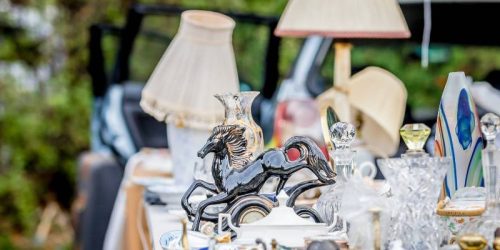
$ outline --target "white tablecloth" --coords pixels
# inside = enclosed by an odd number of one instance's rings
[[[125,237],[126,205],[127,196],[125,191],[128,186],[134,183],[142,185],[146,185],[146,183],[140,183],[142,182],[146,182],[151,178],[137,178],[133,176],[134,171],[139,168],[146,170],[153,171],[153,170],[165,172],[171,172],[171,163],[168,157],[166,157],[164,150],[157,150],[150,149],[146,150],[143,150],[130,158],[126,166],[124,175],[114,206],[106,234],[103,249],[106,250],[110,250],[125,249],[126,243],[124,237]],[[153,177],[150,181],[155,179]]]
[[[182,230],[182,225],[180,222],[179,215],[169,214],[164,206],[150,205],[146,203],[144,205],[145,209],[147,222],[152,242],[153,250],[162,250],[160,243],[160,239],[161,235],[167,232],[175,230]]]

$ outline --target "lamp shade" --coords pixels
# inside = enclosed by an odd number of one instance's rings
[[[406,38],[411,36],[403,15],[399,6],[396,0],[289,0],[287,5],[276,29],[275,34],[279,36],[284,36],[303,37],[311,35],[319,35],[327,37],[344,38]]]
[[[318,97],[318,101],[320,105],[331,105],[337,113],[341,121],[349,120],[349,115],[358,116],[361,121],[359,129],[359,134],[366,147],[376,155],[382,157],[386,157],[394,154],[397,150],[399,146],[399,130],[402,124],[404,116],[407,93],[403,83],[395,76],[386,70],[376,67],[369,67],[353,75],[342,88],[331,88]],[[344,110],[346,105],[354,110],[353,114]],[[336,101],[341,98],[341,102]]]
[[[224,109],[213,95],[223,93],[236,93],[239,89],[238,78],[232,43],[232,33],[235,23],[232,19],[224,15],[208,11],[190,10],[182,13],[180,26],[176,35],[154,70],[142,92],[141,107],[148,113],[161,121],[172,122],[181,126],[202,129],[210,129],[216,124],[222,121],[224,117]]]
[[[403,82],[386,70],[376,67],[369,67],[352,76],[349,83],[349,102],[354,109],[360,112],[362,121],[360,133],[361,137],[368,147],[378,155],[382,156],[393,155],[399,147],[400,137],[399,130],[402,125],[406,108],[407,92]]]

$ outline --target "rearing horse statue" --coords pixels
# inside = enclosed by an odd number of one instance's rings
[[[303,182],[310,187],[333,184],[335,174],[329,166],[326,159],[316,144],[310,138],[297,136],[290,138],[282,148],[268,150],[264,152],[251,162],[246,151],[245,127],[237,125],[219,125],[213,129],[212,134],[198,153],[199,157],[203,158],[210,152],[215,153],[212,165],[212,173],[215,184],[196,180],[187,191],[182,199],[182,206],[189,215],[195,215],[193,223],[193,230],[197,230],[205,210],[208,206],[217,204],[228,203],[239,196],[253,193],[257,194],[267,180],[273,176],[277,176],[279,180],[276,193],[281,191],[289,177],[294,173],[305,168],[309,169],[319,180],[318,184],[313,181]],[[198,187],[202,187],[216,194],[198,204],[197,212],[188,204],[189,195]],[[288,158],[287,151],[294,148],[301,152],[299,158],[293,161]]]

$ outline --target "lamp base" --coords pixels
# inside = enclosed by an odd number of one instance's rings
[[[340,87],[346,84],[349,80],[351,76],[351,52],[352,44],[345,42],[334,42],[334,82],[335,86]]]
[[[178,127],[174,124],[167,124],[167,130],[168,142],[172,157],[174,181],[177,186],[188,188],[194,180],[195,167],[205,167],[205,162],[209,162],[208,156],[205,160],[197,157],[197,152],[206,142],[211,133],[210,130],[202,130],[183,127]]]

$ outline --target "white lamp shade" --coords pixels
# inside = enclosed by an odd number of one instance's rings
[[[214,94],[227,93],[235,93],[240,89],[232,44],[232,32],[236,23],[230,18],[218,13],[207,11],[190,10],[182,13],[180,26],[177,34],[165,52],[149,79],[142,93],[141,106],[145,111],[161,121],[171,122],[192,128],[209,129],[224,119],[224,107],[214,98]]]
[[[344,38],[406,38],[411,36],[403,15],[399,6],[396,0],[289,0],[287,5],[276,29],[275,34],[279,36],[284,36],[303,37],[313,35],[319,35],[327,37]]]

